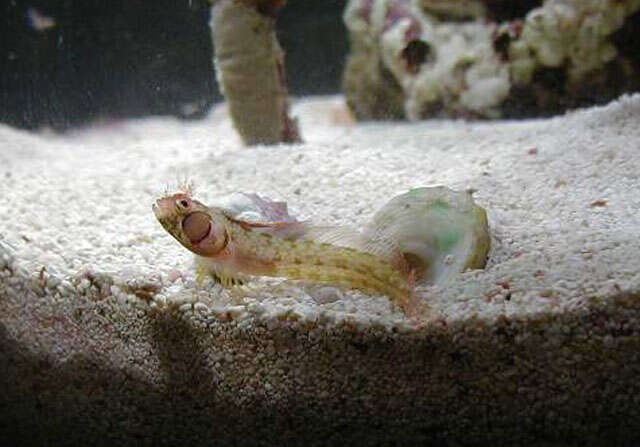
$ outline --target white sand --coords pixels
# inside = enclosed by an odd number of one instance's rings
[[[330,122],[340,111],[340,99],[300,103],[293,112],[300,117],[306,143],[302,145],[242,148],[222,110],[218,110],[205,121],[190,123],[158,118],[112,123],[63,136],[26,134],[6,127],[0,128],[2,177],[0,210],[3,251],[13,256],[29,276],[42,270],[65,283],[87,272],[109,274],[117,285],[143,281],[160,285],[156,301],[201,302],[214,309],[230,305],[227,295],[210,285],[194,294],[192,259],[189,253],[172,240],[156,222],[149,205],[163,193],[165,186],[185,177],[196,182],[198,198],[206,202],[234,191],[253,192],[288,201],[291,209],[300,217],[333,224],[361,225],[392,196],[418,186],[443,184],[455,189],[474,189],[477,202],[488,210],[493,246],[486,271],[466,273],[448,290],[421,289],[421,294],[442,319],[466,318],[472,314],[491,319],[502,314],[562,311],[581,305],[587,297],[637,290],[640,286],[639,235],[640,227],[638,183],[640,139],[640,95],[612,105],[551,120],[501,123],[431,122],[427,123],[341,125]],[[386,297],[371,297],[348,290],[341,301],[319,304],[299,285],[270,280],[252,282],[253,296],[264,305],[251,308],[268,314],[291,307],[310,320],[325,312],[338,319],[348,314],[386,324],[401,324],[402,312],[391,308]],[[495,284],[507,281],[509,290]],[[179,270],[183,278],[172,282]]]
[[[323,223],[359,225],[394,195],[419,186],[442,184],[458,190],[473,188],[476,202],[487,209],[493,244],[486,270],[463,273],[455,284],[445,290],[424,287],[419,290],[452,343],[464,343],[465,336],[487,337],[482,353],[495,342],[491,331],[474,335],[468,329],[474,320],[489,328],[502,321],[522,322],[524,329],[513,329],[520,340],[526,339],[529,321],[546,334],[529,349],[550,352],[546,342],[557,335],[560,344],[586,343],[592,331],[579,319],[596,309],[608,309],[605,328],[616,328],[638,340],[638,297],[640,293],[640,193],[640,94],[607,105],[553,119],[505,122],[346,123],[340,98],[312,99],[297,104],[292,112],[300,118],[304,145],[242,148],[222,107],[200,122],[155,118],[108,123],[61,136],[47,133],[32,134],[0,126],[0,307],[0,322],[6,327],[9,339],[38,355],[55,352],[65,360],[75,352],[92,353],[92,342],[75,338],[65,329],[44,325],[42,319],[71,316],[98,341],[103,330],[95,309],[117,309],[118,316],[106,315],[107,321],[125,321],[131,334],[94,354],[114,368],[131,369],[155,384],[157,364],[141,328],[149,321],[149,306],[157,310],[180,308],[194,323],[210,329],[211,370],[227,398],[245,386],[227,382],[245,373],[247,366],[238,360],[234,375],[220,375],[227,355],[245,351],[234,330],[255,330],[266,341],[280,327],[314,328],[307,341],[326,331],[327,339],[349,337],[342,330],[345,324],[363,333],[372,328],[383,333],[412,332],[403,315],[387,298],[272,279],[254,279],[243,299],[232,299],[218,286],[194,287],[192,256],[169,236],[154,219],[150,204],[180,177],[196,181],[196,196],[205,202],[235,191],[253,192],[288,202],[293,215]],[[274,362],[305,363],[304,351],[294,360],[285,352],[271,352]],[[567,410],[566,420],[590,428],[589,417]],[[269,379],[269,389],[284,399],[289,389],[276,379]],[[545,404],[536,411],[547,412],[548,391],[536,395],[536,385],[522,386]],[[448,416],[455,416],[454,406],[469,403],[447,393]],[[311,387],[308,393],[346,393],[350,391],[329,390]],[[118,356],[146,359],[137,367]],[[582,365],[573,347],[563,353]],[[524,382],[535,375],[530,371],[519,371]],[[602,332],[600,340],[611,344],[611,334]],[[623,371],[616,362],[605,373]],[[638,369],[637,355],[626,366]],[[452,390],[451,376],[440,385]],[[406,385],[412,397],[422,393]],[[427,327],[425,340],[434,335]],[[410,341],[401,351],[412,350]],[[621,298],[627,303],[617,311]]]

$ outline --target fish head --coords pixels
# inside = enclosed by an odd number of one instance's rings
[[[187,249],[201,256],[214,256],[222,251],[228,243],[228,233],[220,216],[207,206],[198,201],[193,199],[186,193],[176,193],[159,199],[152,205],[152,209],[157,219],[166,231]]]

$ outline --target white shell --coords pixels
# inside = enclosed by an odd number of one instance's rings
[[[418,267],[425,274],[420,280],[429,284],[445,285],[459,273],[469,269],[484,268],[490,244],[486,211],[475,204],[470,193],[464,192],[457,192],[442,186],[417,188],[393,198],[377,212],[369,224],[365,227],[363,235],[368,245],[391,245],[400,250],[414,267]]]

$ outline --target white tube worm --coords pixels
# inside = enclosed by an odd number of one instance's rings
[[[215,0],[213,4],[212,34],[215,50],[215,63],[217,76],[222,92],[228,103],[231,116],[235,127],[246,145],[289,143],[301,141],[296,120],[288,116],[288,98],[284,62],[284,54],[277,41],[275,30],[275,16],[277,11],[285,2],[281,0]]]

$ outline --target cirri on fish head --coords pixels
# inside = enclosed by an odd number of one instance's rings
[[[225,248],[229,241],[228,233],[221,222],[215,222],[209,208],[200,202],[193,199],[186,193],[177,193],[157,200],[152,206],[154,214],[163,227],[179,242],[186,248],[193,252],[202,256],[209,256],[217,254]]]

